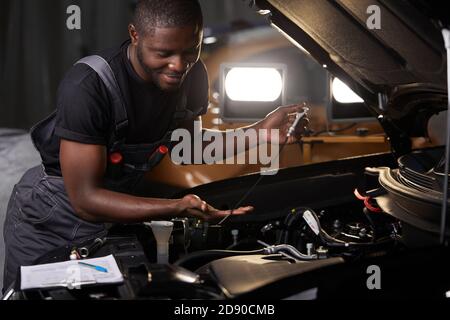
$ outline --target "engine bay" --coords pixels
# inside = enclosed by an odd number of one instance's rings
[[[87,248],[84,257],[97,257],[113,254],[125,278],[122,285],[87,286],[78,291],[59,288],[22,291],[16,293],[18,299],[242,299],[269,298],[284,299],[315,299],[335,297],[379,297],[376,292],[367,289],[368,266],[380,266],[383,270],[383,290],[383,297],[411,293],[403,282],[417,272],[428,275],[425,281],[417,283],[428,288],[433,284],[432,295],[444,289],[427,280],[430,276],[439,277],[439,271],[448,265],[443,248],[429,247],[436,243],[436,235],[429,235],[428,240],[419,242],[417,235],[426,232],[400,219],[392,212],[385,212],[379,205],[376,199],[387,195],[372,167],[384,168],[393,162],[389,153],[335,161],[328,164],[312,165],[301,170],[294,168],[283,170],[280,175],[289,174],[292,179],[277,184],[278,177],[268,177],[266,182],[259,185],[254,193],[272,193],[272,197],[249,196],[248,201],[261,209],[250,215],[232,216],[221,225],[189,218],[175,218],[169,242],[169,260],[167,264],[157,264],[157,244],[149,224],[114,225],[104,239],[88,241],[82,248]],[[194,192],[216,194],[216,204],[225,209],[240,192],[237,188],[228,189],[227,181],[200,187]],[[51,252],[40,259],[39,264],[66,260],[74,248],[68,246]],[[240,177],[242,191],[255,180],[254,176]],[[290,182],[298,186],[295,192],[285,192],[291,189]],[[255,204],[253,199],[265,202],[266,206]],[[427,291],[414,291],[414,297]],[[321,175],[316,174],[316,167],[321,167]],[[221,195],[214,192],[216,188],[222,189]],[[441,280],[443,288],[448,284]]]

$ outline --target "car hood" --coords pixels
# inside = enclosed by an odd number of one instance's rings
[[[410,147],[409,136],[423,135],[424,124],[432,114],[446,108],[446,54],[441,29],[449,24],[443,5],[438,2],[427,3],[419,0],[402,1],[346,0],[333,1],[319,0],[257,0],[256,4],[261,13],[268,13],[272,24],[305,49],[321,64],[355,91],[377,115],[391,141],[393,149],[400,154],[409,152]]]

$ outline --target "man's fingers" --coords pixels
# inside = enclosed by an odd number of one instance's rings
[[[288,117],[288,125],[292,125],[295,120],[296,116],[295,114],[290,114]]]
[[[213,211],[219,211],[219,210],[212,206],[208,204],[207,205],[207,210],[212,212]]]
[[[248,207],[242,207],[232,210],[218,210],[210,211],[207,213],[202,213],[200,218],[206,220],[212,220],[220,218],[222,218],[231,214],[234,215],[241,215],[246,214],[254,210],[255,209],[251,206],[246,206]]]
[[[245,214],[254,210],[254,207],[250,206],[245,206],[247,207],[241,207],[234,210],[233,209],[233,214],[242,215],[240,214]]]
[[[231,214],[234,215],[240,215],[245,214],[255,209],[251,206],[242,207],[232,210],[219,210],[206,203],[202,199],[200,205],[198,204],[187,209],[186,210],[187,215],[193,217],[204,220],[212,220],[226,216]],[[195,200],[200,200],[199,198]]]
[[[203,212],[197,209],[194,209],[190,208],[185,211],[189,217],[199,218],[200,219],[204,219],[204,215],[205,216]]]
[[[210,213],[214,216],[219,216],[217,217],[226,216],[230,214],[235,215],[240,215],[245,214],[254,210],[255,209],[251,206],[246,206],[248,207],[242,207],[232,210],[223,210],[213,211]]]
[[[300,104],[284,106],[282,107],[283,111],[284,111],[289,114],[290,113],[295,113],[303,110],[303,108],[307,106],[306,103],[302,103]]]

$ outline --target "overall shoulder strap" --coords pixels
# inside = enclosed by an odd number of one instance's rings
[[[114,122],[115,128],[112,144],[117,144],[122,142],[125,140],[126,132],[128,125],[128,119],[125,104],[117,81],[113,71],[107,61],[102,57],[98,55],[91,55],[78,60],[75,64],[83,63],[87,65],[97,73],[106,87],[110,95],[113,106]],[[116,146],[112,145],[113,149]]]

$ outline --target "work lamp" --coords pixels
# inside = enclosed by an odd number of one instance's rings
[[[361,98],[353,91],[343,82],[339,79],[337,78],[333,78],[332,83],[332,91],[333,97],[337,102],[342,103],[359,103],[364,102],[362,98]]]
[[[376,120],[370,112],[363,99],[355,93],[352,89],[339,79],[335,77],[330,77],[330,97],[328,107],[328,119],[333,122],[363,122]]]
[[[285,93],[286,65],[283,64],[227,63],[221,65],[220,84],[220,112],[222,120],[232,122],[252,122],[262,119],[269,113],[279,106],[285,104]]]

